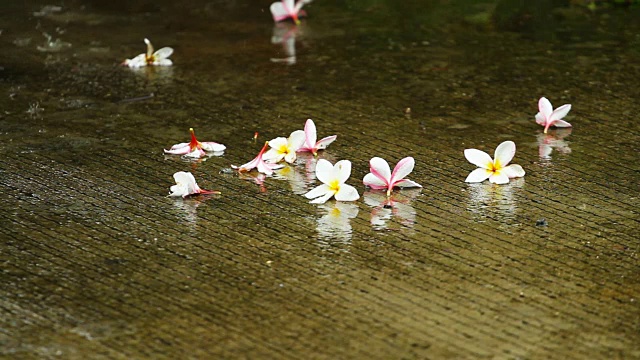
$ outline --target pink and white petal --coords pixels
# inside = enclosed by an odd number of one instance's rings
[[[549,119],[551,114],[552,114],[553,110],[552,104],[550,102],[546,97],[541,97],[539,100],[538,104],[539,108],[539,112],[547,119]]]
[[[537,125],[538,124],[544,126],[546,125],[546,118],[539,112],[538,112],[535,117]]]
[[[296,151],[299,152],[314,152],[315,149],[305,146],[304,146],[300,148]]]
[[[166,59],[171,56],[174,51],[171,47],[163,47],[155,52],[153,55],[155,57],[156,61],[164,59]]]
[[[322,150],[325,149],[333,142],[337,139],[337,135],[333,135],[324,138],[318,141],[315,145],[315,146],[318,150]]]
[[[465,149],[464,152],[465,158],[471,163],[481,168],[488,169],[492,167],[493,161],[490,155],[483,151],[476,149]]]
[[[316,187],[304,194],[304,196],[308,199],[313,199],[318,197],[323,196],[329,193],[333,194],[333,192],[329,186],[325,184],[323,184]]]
[[[193,158],[198,158],[202,157],[206,155],[205,151],[200,149],[195,149],[195,150],[184,155],[182,156],[186,157]]]
[[[292,132],[289,137],[287,141],[287,145],[291,152],[295,154],[295,150],[296,151],[304,145],[306,137],[305,136],[305,132],[301,130],[297,130],[293,132]]]
[[[280,165],[270,164],[266,163],[263,161],[259,161],[256,165],[258,172],[262,173],[266,175],[271,175],[274,171],[275,169],[280,167]]]
[[[292,13],[295,8],[295,0],[282,0],[282,3],[285,9],[290,14]]]
[[[164,153],[168,154],[179,155],[184,155],[189,153],[190,152],[190,148],[187,143],[187,146],[180,147],[176,148],[173,147],[169,150],[164,149]]]
[[[170,59],[157,59],[159,60],[155,60],[153,63],[154,66],[172,66],[173,63],[172,62]]]
[[[335,193],[335,199],[338,201],[353,201],[358,200],[360,196],[359,196],[358,192],[355,187],[354,187],[350,185],[345,184],[341,185],[339,190]]]
[[[502,172],[507,175],[508,178],[513,178],[522,177],[526,174],[524,170],[520,165],[516,164],[512,164],[502,169]]]
[[[271,4],[270,9],[273,18],[275,22],[278,22],[284,20],[290,16],[288,12],[285,8],[282,2],[275,2]]]
[[[478,168],[470,173],[465,180],[465,182],[472,183],[476,183],[481,182],[489,178],[493,173],[493,172],[483,168]]]
[[[375,157],[370,160],[370,173],[379,178],[379,179],[387,184],[389,184],[391,177],[391,171],[389,165],[386,160],[379,157]]]
[[[554,110],[550,117],[551,122],[552,121],[556,120],[556,121],[561,119],[565,117],[569,112],[571,110],[571,106],[570,104],[566,104]]]
[[[392,171],[390,183],[394,183],[405,178],[409,174],[411,173],[415,165],[415,161],[413,157],[406,157],[401,159],[394,168],[393,173]]]
[[[316,127],[312,119],[308,119],[306,122],[304,127],[305,141],[304,147],[307,148],[312,149],[314,148],[316,144],[317,136]]]
[[[342,184],[347,181],[350,176],[351,172],[352,165],[349,160],[341,160],[336,163],[333,168],[333,173],[334,179],[338,180],[340,184]]]
[[[280,161],[284,158],[285,154],[281,153],[277,150],[272,148],[263,154],[262,159],[269,162],[276,163]]]
[[[334,166],[327,160],[323,159],[319,159],[316,164],[315,172],[316,174],[316,178],[324,184],[329,184],[333,179]]]
[[[363,183],[364,185],[377,190],[383,189],[387,189],[388,188],[388,184],[377,176],[371,173],[368,173],[363,179]]]
[[[407,179],[403,179],[393,184],[394,187],[405,188],[418,187],[422,187],[421,185],[416,182]]]
[[[294,9],[294,13],[298,14],[301,10],[302,6],[306,3],[307,3],[307,1],[301,0],[299,0],[295,5]]]
[[[489,177],[489,181],[492,183],[497,184],[506,184],[509,182],[509,178],[504,171],[498,171],[500,172],[495,172]]]
[[[552,126],[563,128],[570,127],[572,127],[573,126],[569,123],[563,120],[557,120],[552,122]]]
[[[502,167],[506,166],[513,158],[515,154],[516,150],[516,144],[512,141],[505,141],[498,145],[495,151],[494,156],[494,164],[498,165]]]
[[[226,148],[226,146],[222,144],[214,142],[201,142],[201,144],[202,148],[206,151],[217,152],[224,151]]]
[[[171,148],[173,150],[178,149],[176,148],[188,147],[190,143],[186,142],[182,143],[181,143],[173,145]]]

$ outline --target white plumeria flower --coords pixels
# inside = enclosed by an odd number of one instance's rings
[[[558,127],[571,127],[571,124],[561,119],[565,117],[571,109],[571,104],[566,104],[554,110],[552,105],[548,99],[544,97],[539,99],[539,112],[535,115],[536,122],[544,127],[544,133],[546,134],[549,127],[553,126]]]
[[[177,172],[173,175],[176,185],[170,186],[170,197],[182,197],[184,198],[191,195],[204,194],[220,194],[220,192],[201,189],[197,184],[195,179],[193,175],[189,172]]]
[[[304,144],[305,138],[304,130],[296,130],[290,134],[289,138],[279,137],[268,142],[271,149],[264,154],[264,160],[273,163],[277,163],[284,159],[287,163],[293,163],[296,159],[296,151]]]
[[[311,152],[315,156],[319,150],[323,150],[327,148],[330,144],[336,140],[337,135],[329,136],[317,141],[317,134],[316,127],[312,119],[308,119],[305,124],[304,130],[305,138],[305,144],[296,151],[301,152]]]
[[[264,146],[256,157],[251,161],[247,163],[240,166],[231,165],[232,169],[236,169],[240,172],[245,172],[250,171],[254,168],[257,168],[258,171],[266,175],[270,175],[276,170],[285,166],[283,165],[272,163],[266,163],[263,157],[268,146],[270,142],[265,142]]]
[[[284,20],[290,18],[294,21],[296,25],[300,24],[299,16],[306,16],[305,12],[301,9],[303,5],[311,2],[311,0],[300,0],[296,3],[294,3],[294,0],[282,0],[282,1],[271,3],[270,9],[272,16],[275,22],[279,22]]]
[[[504,184],[508,183],[510,178],[522,177],[526,174],[521,166],[516,164],[508,165],[515,155],[516,147],[514,141],[505,141],[496,148],[493,159],[486,152],[476,149],[465,149],[464,154],[467,160],[480,168],[471,172],[467,177],[465,182],[475,183],[484,181],[488,178],[491,183],[500,184]]]
[[[307,192],[304,196],[309,199],[316,199],[310,202],[318,205],[324,203],[332,197],[339,201],[354,201],[358,199],[359,195],[356,189],[352,186],[345,184],[351,173],[351,162],[348,160],[342,160],[333,165],[328,161],[324,159],[320,159],[317,163],[316,168],[316,176],[323,184]]]
[[[137,56],[132,59],[127,59],[121,64],[132,68],[136,68],[148,66],[172,66],[172,61],[168,57],[172,56],[173,50],[171,47],[164,47],[154,52],[153,44],[146,38],[144,40],[147,46],[147,50],[146,54],[141,54]]]
[[[163,150],[167,154],[182,155],[186,157],[197,158],[205,156],[206,152],[210,152],[219,153],[226,149],[225,145],[214,142],[202,142],[198,141],[195,135],[193,128],[190,128],[191,139],[189,143],[181,143],[173,145],[169,150]]]
[[[363,179],[363,184],[373,189],[387,189],[387,195],[388,197],[394,187],[404,188],[417,187],[422,187],[420,184],[404,178],[414,170],[415,161],[413,157],[406,157],[399,161],[392,172],[387,161],[379,157],[375,157],[370,160],[370,172]]]

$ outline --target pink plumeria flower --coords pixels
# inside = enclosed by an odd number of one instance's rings
[[[354,201],[358,199],[359,195],[356,189],[352,186],[345,184],[346,180],[350,177],[351,171],[351,162],[348,160],[342,160],[333,165],[328,161],[324,159],[320,159],[317,163],[316,168],[316,176],[323,184],[307,192],[304,196],[309,199],[315,199],[310,203],[319,204],[323,204],[332,197],[339,201]]]
[[[291,163],[295,162],[296,158],[296,152],[303,146],[305,139],[305,133],[301,130],[296,130],[290,134],[289,138],[279,137],[268,142],[271,149],[264,154],[265,161],[277,163],[284,159],[286,162]]]
[[[173,49],[169,47],[164,47],[154,52],[153,44],[146,38],[144,40],[147,46],[147,50],[146,54],[141,54],[137,56],[132,59],[127,59],[121,64],[132,68],[136,68],[148,66],[172,66],[172,61],[168,58],[173,54]]]
[[[276,170],[285,166],[273,163],[267,163],[263,158],[265,152],[270,142],[265,142],[264,146],[259,153],[256,158],[249,162],[243,165],[239,166],[231,165],[232,168],[237,170],[241,172],[246,172],[251,170],[255,168],[261,173],[266,175],[270,175]]]
[[[571,109],[571,104],[566,104],[554,110],[552,105],[548,99],[544,97],[539,99],[538,107],[539,105],[539,112],[535,115],[536,122],[544,127],[544,133],[546,134],[550,126],[561,127],[571,127],[571,124],[561,119],[565,117]]]
[[[169,150],[164,150],[165,154],[184,155],[185,157],[198,158],[205,156],[207,152],[221,152],[227,149],[225,145],[214,142],[202,142],[198,141],[195,135],[193,128],[190,128],[191,140],[187,143],[181,143],[173,145]]]
[[[304,130],[305,140],[304,145],[297,150],[299,152],[311,152],[315,157],[318,151],[326,149],[326,147],[336,140],[337,135],[328,136],[316,142],[317,136],[316,127],[312,119],[308,119],[305,124]]]
[[[370,172],[363,179],[363,184],[373,189],[387,189],[387,195],[388,197],[394,187],[404,188],[415,187],[422,187],[421,185],[411,180],[405,179],[406,176],[411,173],[414,168],[415,162],[414,158],[410,157],[406,157],[399,161],[392,172],[387,161],[379,157],[375,157],[370,160]]]
[[[296,25],[299,25],[300,23],[299,17],[307,15],[301,9],[304,4],[312,2],[309,0],[300,0],[294,4],[294,0],[282,0],[282,1],[271,3],[270,10],[272,15],[275,22],[279,22],[284,20],[290,18],[294,21]]]
[[[471,172],[464,181],[471,183],[482,182],[488,178],[491,183],[500,184],[504,184],[508,183],[510,178],[522,177],[526,174],[521,166],[516,164],[508,165],[515,155],[516,147],[514,141],[505,141],[496,148],[493,159],[486,152],[476,149],[465,149],[464,154],[467,160],[480,168]]]
[[[188,196],[202,194],[220,194],[220,191],[213,191],[201,189],[197,184],[195,179],[193,175],[189,172],[176,172],[173,176],[176,183],[177,184],[170,187],[170,193],[169,197],[180,197],[185,198]]]

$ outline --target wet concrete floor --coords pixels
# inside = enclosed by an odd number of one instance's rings
[[[310,16],[299,25],[274,26],[268,11],[269,1],[178,1],[8,2],[0,16],[0,149],[1,226],[0,353],[4,358],[223,359],[640,359],[639,188],[640,9],[599,6],[594,10],[564,1],[317,1],[304,7]],[[307,117],[315,120],[320,136],[337,134],[339,139],[318,157],[334,161],[348,158],[354,165],[349,183],[362,195],[357,202],[312,205],[301,195],[319,183],[313,173],[316,159],[307,155],[263,182],[253,173],[240,175],[227,169],[253,159],[264,141],[302,128]],[[476,148],[490,152],[505,139],[518,144],[514,162],[523,166],[527,175],[506,185],[466,184],[463,179],[476,167],[464,160],[463,149]],[[364,188],[362,180],[374,155],[392,162],[413,155],[417,165],[409,178],[423,185],[423,189],[394,191],[391,198]],[[163,154],[162,149],[186,140],[191,126],[202,141],[218,141],[228,146],[224,154],[193,161]],[[546,95],[556,107],[569,102],[574,107],[566,118],[574,128],[544,133],[534,119],[539,98]],[[144,51],[145,36],[158,47],[174,47],[172,68],[127,69],[118,64]],[[223,194],[183,199],[166,198],[175,171],[192,171],[200,186]]]

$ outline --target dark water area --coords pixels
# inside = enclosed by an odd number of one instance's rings
[[[639,177],[640,7],[635,2],[543,1],[315,1],[303,6],[308,15],[297,26],[292,22],[273,23],[268,1],[66,1],[61,3],[7,1],[0,12],[0,161],[1,226],[0,354],[8,358],[80,358],[539,359],[640,359]],[[265,141],[302,129],[307,118],[314,119],[320,137],[336,134],[338,139],[316,157],[301,153],[296,161],[268,177],[231,170],[255,157]],[[491,153],[505,139],[518,146],[513,163],[521,165],[527,174],[504,185],[464,183],[475,166],[466,161],[463,150],[473,147]],[[354,166],[348,181],[360,194],[358,201],[312,204],[302,195],[320,183],[314,172],[318,160],[350,160]],[[362,180],[374,155],[393,165],[406,156],[415,157],[415,169],[408,177],[423,188],[394,190],[391,195],[364,187]],[[200,140],[226,144],[225,152],[195,160],[162,153],[173,144],[188,141],[191,127]],[[574,126],[544,133],[535,120],[539,98],[545,96],[556,106],[573,105],[565,119]],[[120,64],[145,51],[144,37],[157,48],[173,47],[173,66],[132,69]],[[222,193],[181,199],[166,197],[177,171],[190,171],[201,187]]]

